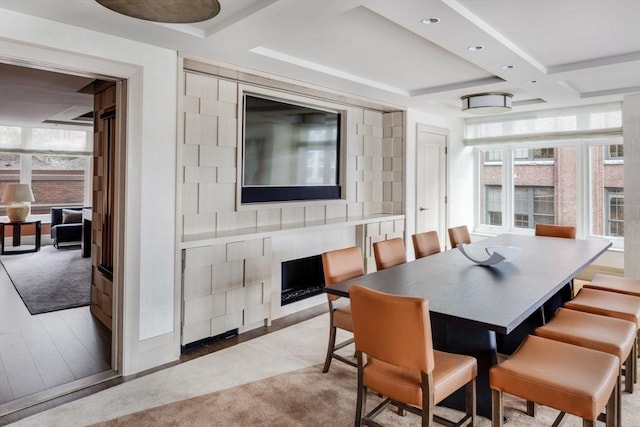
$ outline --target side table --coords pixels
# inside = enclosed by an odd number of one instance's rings
[[[20,254],[39,251],[41,246],[41,223],[40,219],[35,221],[13,222],[0,222],[0,255]],[[13,239],[13,246],[17,247],[21,245],[21,230],[23,225],[29,225],[34,223],[35,231],[35,244],[34,248],[30,249],[10,250],[6,250],[5,245],[5,230],[7,226],[13,227],[12,233]]]

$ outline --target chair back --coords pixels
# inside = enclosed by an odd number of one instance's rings
[[[432,340],[428,303],[425,299],[420,298],[387,294],[357,285],[352,285],[349,290],[356,351],[362,352],[375,359],[400,367],[418,370],[428,374],[433,371],[435,364]]]
[[[365,268],[362,253],[359,247],[350,247],[342,249],[326,252],[322,254],[323,269],[325,280],[325,285],[330,286],[337,283],[357,277],[365,274]],[[332,300],[340,298],[335,295],[327,294],[328,298]]]
[[[467,226],[463,225],[464,226],[453,227],[448,229],[448,234],[452,249],[456,248],[458,244],[462,243],[467,244],[471,243],[470,237]]]
[[[407,262],[406,253],[403,240],[402,238],[395,238],[393,239],[377,242],[373,244],[373,249],[377,270],[381,270],[405,263]]]
[[[413,243],[415,258],[417,259],[431,255],[441,252],[441,249],[437,231],[427,231],[429,232],[417,233],[412,235],[412,239]]]
[[[536,224],[535,229],[535,236],[542,236],[563,238],[576,239],[576,227],[574,226],[553,225],[543,224]]]

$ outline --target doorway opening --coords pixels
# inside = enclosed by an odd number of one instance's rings
[[[0,193],[9,180],[29,184],[35,193],[30,219],[41,222],[38,234],[29,230],[20,238],[25,245],[36,239],[42,243],[40,250],[30,253],[1,256],[0,273],[0,328],[4,338],[0,344],[0,417],[119,376],[121,352],[118,312],[118,289],[113,284],[113,272],[119,268],[117,249],[113,244],[114,235],[122,232],[113,226],[123,213],[123,182],[117,183],[115,177],[124,162],[114,152],[124,153],[124,122],[118,123],[117,118],[124,117],[126,81],[83,73],[77,73],[31,64],[5,62],[0,57],[0,80],[3,87],[3,108],[0,114],[0,130],[3,136],[0,146]],[[59,292],[50,293],[39,301],[46,306],[58,295],[68,295],[71,281],[82,292],[78,299],[61,306],[52,305],[39,311],[27,304],[26,291],[39,281],[61,283]],[[60,224],[64,231],[52,232],[52,209],[69,215]],[[105,132],[101,122],[105,107],[109,110],[109,131]],[[29,274],[21,276],[14,265],[22,263]],[[64,265],[78,266],[73,274]],[[16,285],[20,277],[26,290]],[[110,139],[112,148],[104,150]],[[104,254],[108,245],[109,259]],[[82,212],[71,216],[71,211]]]

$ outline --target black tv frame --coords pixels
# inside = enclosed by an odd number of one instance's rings
[[[244,104],[246,96],[250,96],[260,98],[291,105],[300,105],[312,109],[336,112],[337,118],[336,171],[336,185],[305,186],[245,186],[243,181],[241,185],[241,204],[280,202],[309,201],[328,200],[340,200],[342,197],[342,187],[340,183],[341,172],[340,174],[342,139],[343,132],[342,125],[342,113],[311,104],[301,103],[281,98],[272,97],[250,92],[244,92],[242,97],[243,101],[242,152],[244,156],[245,150],[245,130],[244,115],[246,115],[246,108]],[[244,158],[242,160],[242,168],[244,168]],[[244,169],[240,176],[244,177]]]

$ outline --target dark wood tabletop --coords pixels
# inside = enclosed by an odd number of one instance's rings
[[[607,239],[594,239],[580,240],[546,237],[539,237],[511,234],[503,234],[468,245],[468,252],[481,258],[487,255],[483,248],[495,246],[516,246],[522,249],[520,256],[511,262],[502,262],[490,267],[476,265],[456,249],[450,250],[357,278],[325,288],[325,292],[347,297],[350,285],[359,284],[387,293],[420,297],[428,299],[431,315],[448,321],[461,322],[503,334],[509,333],[612,245]]]

